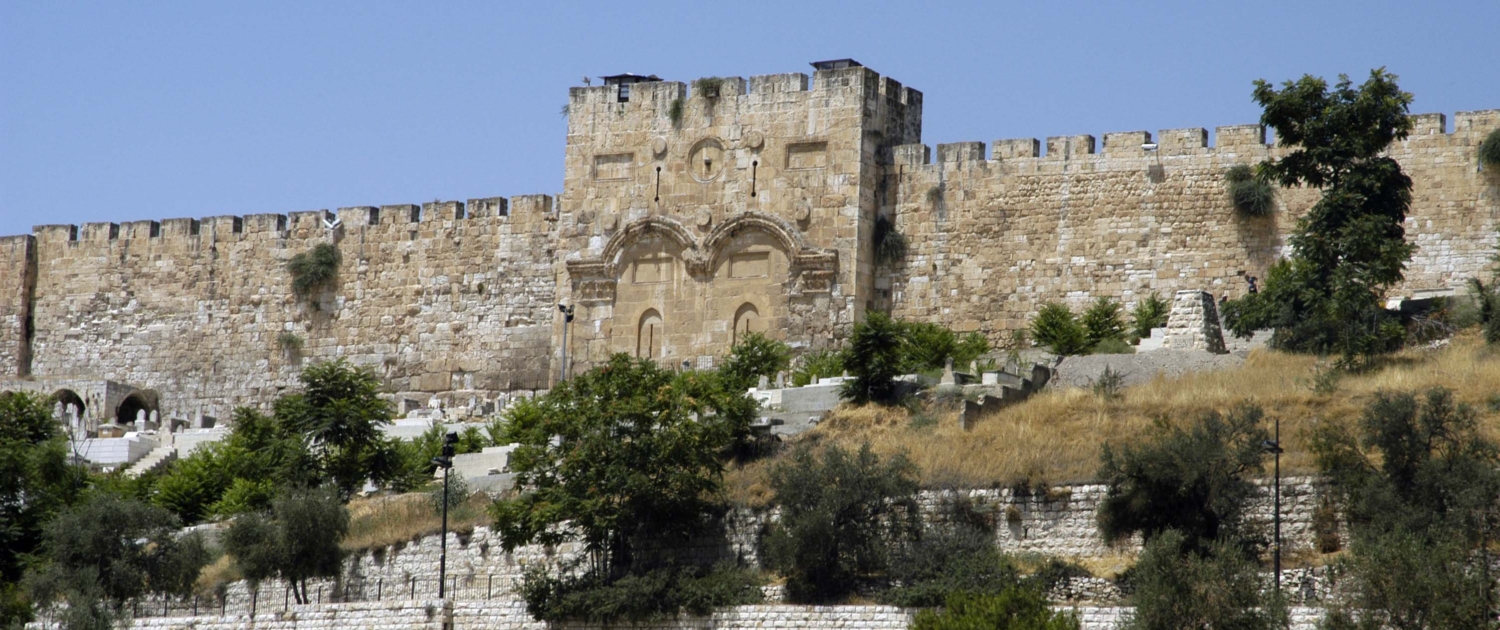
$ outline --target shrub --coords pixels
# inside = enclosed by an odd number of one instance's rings
[[[912,630],[1076,630],[1081,627],[1076,614],[1065,611],[1054,611],[1043,592],[1037,587],[1015,584],[996,594],[955,593],[946,598],[941,610],[924,610],[916,615]]]
[[[695,94],[708,98],[717,98],[726,80],[720,77],[705,77],[694,80],[692,84],[692,88]]]
[[[901,355],[901,370],[911,372],[919,372],[943,368],[949,358],[953,359],[955,369],[967,369],[969,363],[974,361],[989,350],[988,340],[981,334],[973,332],[960,336],[942,325],[922,322],[901,322],[902,332]]]
[[[1048,347],[1053,353],[1061,355],[1073,355],[1083,353],[1089,346],[1087,332],[1067,306],[1059,303],[1047,303],[1042,306],[1037,315],[1032,321],[1030,328],[1031,337],[1038,343]]]
[[[1167,326],[1171,304],[1154,291],[1148,296],[1140,300],[1132,311],[1132,319],[1131,330],[1137,339],[1149,338],[1152,329]]]
[[[1261,445],[1269,436],[1261,424],[1263,416],[1261,408],[1245,404],[1224,415],[1209,411],[1185,427],[1160,427],[1157,433],[1140,442],[1119,447],[1108,443],[1103,448],[1099,478],[1109,486],[1098,513],[1100,532],[1108,539],[1115,540],[1140,532],[1148,541],[1166,530],[1176,530],[1194,550],[1205,548],[1211,540],[1240,534],[1246,502],[1256,491],[1248,476],[1260,471],[1265,454]]]
[[[844,365],[852,377],[843,383],[841,397],[856,404],[876,403],[885,404],[894,403],[896,396],[895,377],[900,374],[903,360],[902,344],[904,337],[903,325],[883,313],[871,311],[864,320],[854,327],[843,358]]]
[[[1249,630],[1269,630],[1286,627],[1286,612],[1279,599],[1262,593],[1262,582],[1255,561],[1234,541],[1212,541],[1207,547],[1195,551],[1188,537],[1174,530],[1166,530],[1147,543],[1136,565],[1129,570],[1127,578],[1133,592],[1134,613],[1123,626],[1127,630],[1167,630],[1221,628]]]
[[[296,254],[287,262],[287,270],[291,274],[293,292],[300,296],[309,296],[329,286],[336,279],[341,259],[340,251],[333,245],[328,243],[320,243],[310,250]]]
[[[761,376],[771,377],[787,369],[790,363],[790,349],[785,343],[771,339],[759,333],[751,332],[739,338],[719,369],[720,374],[726,379],[727,386],[740,389],[746,389],[756,386]]]
[[[1096,344],[1089,350],[1089,354],[1101,355],[1114,354],[1134,354],[1137,349],[1124,339],[1116,338],[1104,340]]]
[[[462,474],[453,475],[450,469],[446,494],[442,480],[438,480],[428,492],[428,501],[434,514],[442,514],[445,502],[448,510],[456,510],[468,501],[470,494],[470,489]]]
[[[791,386],[799,387],[814,383],[820,378],[829,378],[842,375],[844,371],[843,357],[842,353],[828,349],[824,349],[804,354],[799,360],[791,375]]]
[[[899,262],[905,257],[907,250],[907,241],[905,237],[896,227],[892,219],[886,216],[882,215],[877,217],[874,223],[872,234],[872,240],[876,263],[884,264],[893,264]]]
[[[809,448],[800,449],[770,469],[770,483],[775,493],[774,503],[781,508],[781,518],[765,537],[765,564],[787,577],[787,596],[797,602],[830,602],[848,595],[863,581],[886,570],[890,548],[915,534],[917,475],[916,467],[901,454],[882,461],[865,443],[856,454],[832,444],[824,448],[820,455]]]
[[[1120,399],[1123,394],[1124,382],[1123,375],[1106,365],[1102,373],[1092,384],[1092,392],[1102,399],[1108,401],[1114,401]]]
[[[1099,297],[1086,309],[1081,318],[1081,323],[1084,328],[1088,342],[1091,347],[1107,340],[1116,340],[1123,339],[1126,329],[1122,316],[1122,308],[1120,303],[1106,297]]]
[[[1484,166],[1491,168],[1500,167],[1500,129],[1496,129],[1491,131],[1486,137],[1484,141],[1479,145],[1478,154],[1479,159]]]
[[[980,528],[962,525],[932,527],[922,533],[920,539],[900,547],[891,555],[889,578],[896,586],[879,593],[881,603],[904,607],[928,607],[941,606],[946,598],[955,593],[999,593],[1020,583],[1019,573],[1011,560],[1000,553],[994,542],[993,533]]]
[[[235,560],[245,578],[254,583],[275,576],[285,580],[298,604],[310,603],[306,583],[309,578],[339,577],[343,555],[338,543],[348,530],[349,514],[342,504],[337,489],[327,488],[319,490],[291,490],[275,498],[269,518],[260,514],[249,514],[237,517],[223,535],[223,547]]]
[[[1274,211],[1274,190],[1270,184],[1256,177],[1251,168],[1245,165],[1237,165],[1226,170],[1225,177],[1230,198],[1236,210],[1249,216],[1264,216]]]
[[[603,579],[592,573],[579,577],[560,577],[549,572],[544,564],[538,563],[524,572],[520,591],[527,604],[527,610],[535,620],[553,623],[575,621],[604,624],[619,622],[646,622],[672,617],[682,612],[703,616],[725,607],[758,603],[763,599],[758,576],[752,571],[726,563],[714,566],[711,570],[693,567],[665,566],[636,574],[629,574],[613,579]]]
[[[290,353],[297,353],[303,348],[304,344],[303,338],[296,334],[291,332],[283,332],[278,335],[277,340],[278,346],[282,349]]]
[[[1486,343],[1493,344],[1500,343],[1500,296],[1492,286],[1486,286],[1479,278],[1469,278],[1469,285],[1474,302],[1477,308],[1479,322],[1482,328]]]

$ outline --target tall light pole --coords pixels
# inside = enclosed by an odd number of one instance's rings
[[[566,305],[559,303],[558,308],[563,315],[564,319],[564,327],[562,339],[562,359],[560,367],[558,383],[560,383],[567,378],[568,354],[568,333],[575,315],[575,305]]]
[[[1279,593],[1281,589],[1281,556],[1282,550],[1280,512],[1280,483],[1279,462],[1280,456],[1283,450],[1279,443],[1279,416],[1275,420],[1274,439],[1263,441],[1262,446],[1265,451],[1274,455],[1273,515],[1274,531],[1274,573],[1276,589]]]
[[[440,559],[439,598],[445,599],[446,567],[446,548],[448,524],[448,504],[449,478],[455,453],[455,446],[458,440],[457,432],[449,432],[445,435],[442,447],[442,456],[430,460],[444,470],[442,506],[442,527]]]

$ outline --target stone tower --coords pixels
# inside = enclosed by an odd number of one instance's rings
[[[746,331],[760,332],[802,348],[826,347],[842,337],[873,303],[874,279],[870,250],[885,149],[920,142],[921,93],[849,60],[815,63],[812,78],[800,73],[700,79],[689,85],[639,75],[606,76],[605,86],[570,89],[564,191],[559,200],[559,251],[567,254],[558,275],[558,300],[577,307],[566,350],[574,373],[619,351],[671,365],[711,366]],[[563,352],[561,317],[554,330],[555,362]]]

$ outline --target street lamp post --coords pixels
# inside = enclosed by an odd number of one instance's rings
[[[448,524],[448,504],[449,478],[455,453],[455,447],[458,437],[457,432],[449,432],[445,435],[442,447],[442,456],[430,460],[444,470],[442,505],[442,531],[440,549],[439,599],[445,599],[446,567],[446,548]]]
[[[560,369],[558,382],[560,383],[567,378],[568,354],[568,333],[575,315],[575,305],[566,305],[559,303],[558,308],[564,318],[564,327],[562,339],[562,358]]]
[[[1274,543],[1275,545],[1273,566],[1275,583],[1277,591],[1281,591],[1281,558],[1282,548],[1280,510],[1280,479],[1279,464],[1280,456],[1283,451],[1279,438],[1279,416],[1275,420],[1274,439],[1263,441],[1262,446],[1265,451],[1274,455],[1273,516]]]

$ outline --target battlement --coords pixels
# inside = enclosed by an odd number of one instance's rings
[[[804,92],[818,93],[855,91],[868,95],[877,95],[886,101],[899,104],[920,106],[923,97],[920,91],[904,86],[897,80],[882,76],[870,68],[856,66],[847,68],[816,70],[812,76],[802,73],[755,75],[746,79],[738,76],[708,77],[697,79],[689,83],[662,80],[637,82],[624,85],[576,86],[569,89],[569,115],[577,111],[574,106],[601,105],[619,105],[629,109],[642,107],[646,104],[665,106],[677,99],[700,98],[732,99],[741,97]],[[708,88],[695,90],[691,87]]]
[[[1207,128],[1181,128],[1160,130],[1156,135],[1144,130],[1103,133],[1101,142],[1092,134],[1047,137],[1044,143],[1035,138],[1003,139],[993,141],[993,155],[986,157],[986,143],[974,141],[938,144],[936,164],[986,161],[997,162],[1099,160],[1130,158],[1135,161],[1154,155],[1156,159],[1178,156],[1203,156],[1224,152],[1236,157],[1248,153],[1257,156],[1268,155],[1278,147],[1267,139],[1267,128],[1258,124],[1216,126],[1214,144],[1210,144]],[[1391,152],[1398,155],[1404,151],[1403,143],[1475,143],[1478,135],[1500,127],[1500,109],[1457,112],[1454,116],[1454,128],[1450,132],[1446,125],[1447,117],[1440,113],[1412,114],[1413,128],[1407,139],[1392,146]],[[889,149],[888,158],[892,164],[906,167],[933,166],[932,153],[923,145],[902,145]]]
[[[239,216],[212,216],[199,219],[183,218],[119,222],[91,222],[80,225],[56,224],[34,226],[32,235],[0,238],[34,238],[40,244],[75,243],[105,243],[113,241],[141,241],[209,238],[216,240],[257,237],[286,238],[291,235],[340,228],[404,224],[432,224],[451,223],[458,228],[470,221],[500,221],[545,224],[556,219],[552,197],[548,195],[522,195],[511,198],[499,197],[476,198],[465,201],[437,201],[420,204],[342,207],[336,210],[295,211],[286,214],[262,213]]]

